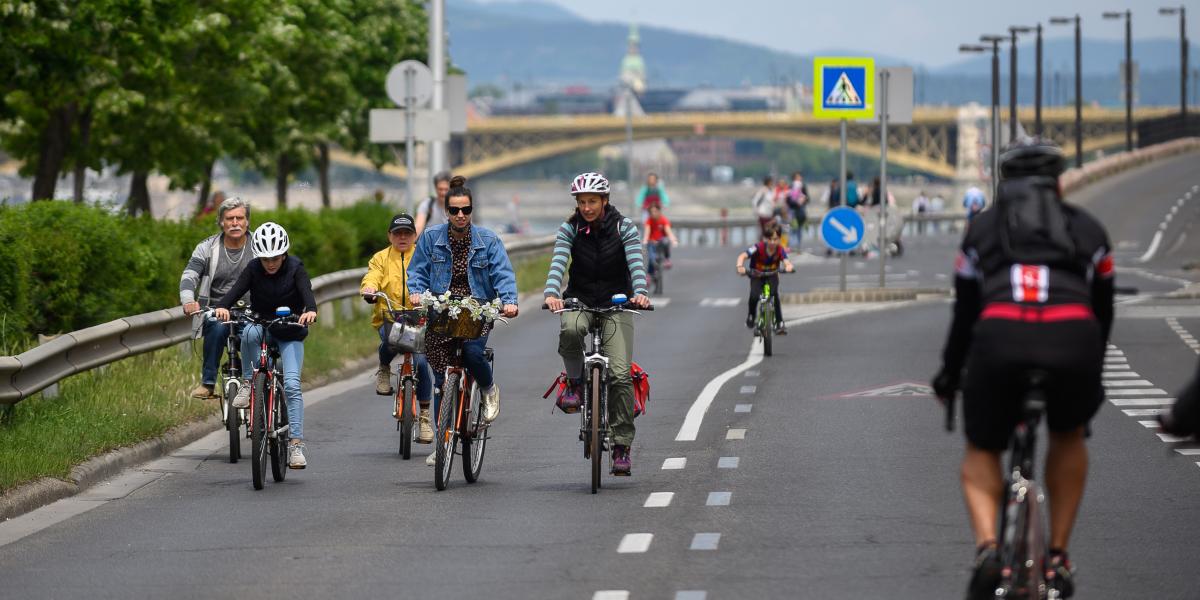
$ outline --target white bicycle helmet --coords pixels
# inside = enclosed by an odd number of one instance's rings
[[[256,258],[273,258],[284,254],[290,249],[290,243],[288,235],[284,228],[275,222],[266,222],[259,226],[253,233],[253,248]]]
[[[574,196],[583,193],[593,193],[607,196],[610,192],[610,187],[609,182],[603,174],[595,172],[589,172],[578,175],[573,181],[570,194]]]

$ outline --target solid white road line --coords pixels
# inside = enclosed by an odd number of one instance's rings
[[[674,493],[672,492],[652,492],[647,498],[643,506],[649,508],[658,508],[669,507],[673,499]]]
[[[685,457],[672,457],[664,460],[661,469],[664,470],[680,470],[685,468],[687,460]]]
[[[762,362],[763,358],[763,352],[761,343],[753,343],[746,360],[741,364],[726,371],[710,381],[703,389],[688,411],[684,421],[675,437],[675,441],[695,441],[706,412],[722,386],[729,380],[741,372]]]
[[[618,553],[643,553],[647,551],[653,538],[653,534],[649,533],[631,533],[625,535],[622,539],[617,550]]]
[[[706,506],[729,506],[731,499],[731,492],[725,491],[715,491],[709,493],[706,502]]]
[[[734,428],[728,430],[725,439],[728,440],[740,440],[745,438],[746,432],[746,428]]]
[[[1138,262],[1145,263],[1152,259],[1162,239],[1163,231],[1160,229],[1155,232],[1150,245],[1145,254],[1138,259]]]

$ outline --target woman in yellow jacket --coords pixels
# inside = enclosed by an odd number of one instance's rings
[[[388,231],[390,246],[378,252],[370,259],[367,274],[363,277],[359,292],[366,297],[380,291],[384,292],[395,305],[413,308],[409,300],[406,270],[411,259],[417,234],[413,217],[402,213],[391,218]],[[434,437],[429,411],[432,389],[433,375],[424,354],[414,354],[414,368],[418,383],[417,396],[420,407],[417,442],[422,443],[431,443]],[[387,308],[385,302],[376,302],[371,325],[378,330],[381,340],[379,347],[379,368],[376,375],[376,393],[382,395],[392,395],[390,364],[396,354],[387,345],[384,312]]]

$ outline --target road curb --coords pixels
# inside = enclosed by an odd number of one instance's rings
[[[939,288],[905,288],[901,289],[881,288],[871,288],[853,289],[844,291],[819,288],[809,292],[799,293],[785,293],[780,295],[781,302],[785,304],[851,303],[876,302],[898,302],[915,300],[919,297],[926,297],[931,295],[944,296],[950,294],[950,290]]]
[[[207,435],[223,428],[223,422],[214,414],[202,419],[179,425],[156,437],[91,458],[71,469],[67,480],[45,477],[17,487],[0,496],[0,521],[8,520],[68,497],[76,495],[130,467],[165,456]],[[346,364],[327,375],[308,382],[310,388],[315,389],[357,373],[373,365],[377,359],[372,355]]]

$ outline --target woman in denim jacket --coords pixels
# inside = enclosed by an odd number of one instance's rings
[[[421,293],[428,291],[436,295],[448,291],[453,294],[473,297],[483,302],[499,298],[503,304],[502,315],[513,318],[518,314],[516,280],[508,255],[500,238],[493,231],[471,224],[473,197],[464,177],[455,176],[445,200],[448,223],[427,227],[418,240],[408,270],[408,285],[412,303],[419,304]],[[463,363],[483,391],[483,416],[489,423],[498,416],[499,392],[484,354],[488,334],[485,329],[484,335],[463,344]],[[427,353],[439,390],[442,386],[452,340],[430,333],[426,338]]]

